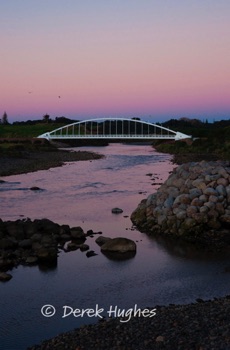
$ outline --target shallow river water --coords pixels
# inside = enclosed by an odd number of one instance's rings
[[[122,236],[136,240],[137,252],[134,258],[123,261],[110,260],[100,252],[100,248],[95,242],[96,236],[88,238],[86,242],[98,255],[89,258],[79,250],[66,253],[60,251],[57,267],[52,269],[20,266],[11,271],[13,278],[7,283],[0,283],[0,350],[21,350],[54,336],[61,332],[73,329],[83,324],[97,322],[99,317],[75,317],[71,315],[64,317],[64,305],[74,309],[99,308],[104,309],[103,315],[107,317],[109,310],[141,307],[193,302],[198,298],[208,299],[228,295],[230,286],[229,275],[224,271],[228,263],[225,258],[208,256],[199,253],[187,245],[173,245],[168,242],[156,240],[132,228],[132,224],[129,217],[140,201],[159,187],[175,166],[171,162],[171,156],[158,153],[148,145],[133,145],[111,144],[106,147],[88,147],[84,149],[101,153],[105,155],[104,159],[97,160],[67,163],[65,166],[23,175],[11,176],[3,178],[6,182],[0,185],[0,217],[4,220],[14,220],[28,217],[32,219],[48,218],[60,224],[67,224],[71,226],[80,226],[85,230],[102,231],[104,236],[117,237]],[[54,306],[57,313],[52,317],[44,317],[41,312],[42,306],[48,304]],[[113,207],[123,208],[123,214],[117,215],[110,213]],[[43,191],[33,192],[28,189],[33,186],[39,186]]]

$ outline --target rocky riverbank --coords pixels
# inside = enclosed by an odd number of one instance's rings
[[[112,319],[107,319],[94,325],[88,325],[60,335],[39,345],[28,348],[28,350],[61,350],[65,349],[72,350],[93,350],[98,349],[103,350],[132,350],[157,349],[180,350],[225,350],[230,349],[230,333],[229,329],[230,319],[230,296],[225,297],[209,301],[204,301],[199,299],[194,303],[187,305],[182,305],[158,306],[154,307],[156,315],[151,318],[137,315],[126,322],[121,322],[120,318]]]
[[[210,162],[202,161],[200,162],[190,162],[177,167],[165,182],[155,193],[150,195],[140,203],[137,209],[132,213],[131,218],[132,222],[142,231],[152,234],[168,235],[197,243],[201,243],[205,248],[217,250],[230,248],[230,162],[224,161],[212,161]]]
[[[67,252],[80,249],[79,250],[83,252],[87,251],[86,256],[89,257],[96,254],[88,249],[90,248],[85,242],[88,236],[92,236],[96,234],[101,234],[101,232],[94,232],[91,230],[84,232],[80,226],[70,228],[68,225],[60,225],[47,219],[36,220],[32,221],[29,219],[13,221],[9,221],[3,222],[0,218],[0,281],[9,281],[12,277],[8,271],[21,264],[24,265],[33,265],[56,266],[59,252],[63,251]]]
[[[47,219],[35,220],[33,221],[29,219],[13,221],[2,221],[0,218],[0,281],[5,282],[10,280],[12,276],[8,271],[21,264],[24,265],[43,265],[44,267],[55,266],[57,265],[58,254],[62,251],[67,252],[79,250],[86,253],[86,257],[91,257],[97,255],[86,243],[88,236],[93,237],[96,235],[100,235],[95,241],[101,248],[102,253],[112,259],[128,259],[134,257],[136,253],[136,243],[129,239],[121,237],[113,238],[103,237],[101,232],[95,232],[91,230],[84,232],[80,226],[70,228],[69,225],[60,225]]]

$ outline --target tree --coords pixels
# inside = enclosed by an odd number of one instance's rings
[[[2,117],[1,122],[1,123],[7,125],[5,124],[9,124],[8,119],[7,113],[5,111]]]
[[[50,116],[47,114],[46,113],[43,117],[43,121],[47,123],[49,123],[50,119]]]

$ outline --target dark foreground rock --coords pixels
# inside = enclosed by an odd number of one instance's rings
[[[60,335],[39,345],[28,348],[28,350],[61,350],[65,349],[72,350],[133,350],[156,349],[179,350],[226,350],[230,349],[230,332],[229,328],[230,320],[230,296],[226,297],[204,302],[199,298],[199,302],[187,305],[171,305],[166,307],[158,306],[155,307],[156,316],[152,317],[133,317],[128,321],[128,318],[122,319],[128,322],[122,322],[120,318],[112,319],[107,319],[94,325],[88,325]]]
[[[218,161],[213,161],[209,162],[204,161],[197,163],[187,163],[177,167],[156,193],[149,195],[147,199],[143,200],[132,214],[131,217],[132,222],[142,231],[152,234],[161,234],[179,237],[192,242],[199,242],[204,245],[216,249],[229,249],[230,245],[230,162]]]
[[[88,250],[89,246],[84,243],[88,236],[88,233],[84,233],[83,229],[79,226],[71,228],[67,225],[60,225],[47,219],[35,220],[26,219],[14,221],[7,221],[3,222],[0,218],[0,281],[9,281],[12,276],[5,273],[20,264],[25,265],[33,265],[40,264],[49,266],[53,266],[57,264],[58,255],[61,250],[67,252],[79,249],[80,251],[84,252]],[[91,230],[91,234],[99,234]]]
[[[119,261],[130,259],[135,257],[136,253],[136,244],[133,240],[121,237],[113,238],[106,237],[102,236],[101,236],[96,239],[96,243],[100,246],[101,246],[101,251],[108,259],[115,260],[121,260]]]
[[[124,253],[132,251],[136,251],[136,243],[133,241],[129,239],[121,237],[117,237],[106,241],[101,247],[101,250],[104,252],[115,252]]]

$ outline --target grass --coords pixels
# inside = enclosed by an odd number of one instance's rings
[[[52,123],[40,123],[32,125],[22,124],[17,125],[17,124],[0,125],[0,138],[31,138],[36,137],[46,132],[48,132],[60,127],[64,126],[64,124],[60,124],[54,123],[50,122]]]

